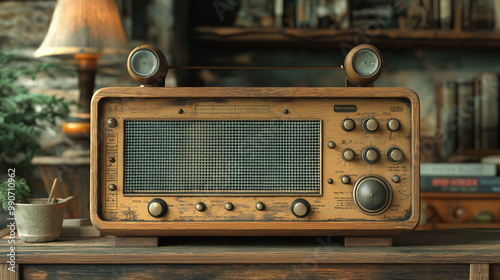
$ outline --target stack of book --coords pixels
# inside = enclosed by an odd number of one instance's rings
[[[500,97],[500,85],[499,74],[492,72],[485,72],[476,76],[474,81],[458,83],[454,81],[444,81],[442,86],[441,97],[437,99],[440,106],[438,131],[441,141],[441,157],[445,159],[455,154],[459,150],[479,149],[484,150],[499,149],[500,113],[499,107]]]
[[[500,178],[497,174],[497,167],[495,164],[483,163],[421,163],[421,192],[443,192],[466,193],[500,193]]]

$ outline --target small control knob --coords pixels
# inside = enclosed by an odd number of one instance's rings
[[[368,118],[368,119],[363,120],[362,125],[363,129],[367,132],[373,132],[377,130],[379,125],[376,119],[372,118]]]
[[[206,205],[202,202],[200,202],[195,205],[195,209],[200,212],[201,212],[206,210]]]
[[[227,202],[224,207],[227,211],[232,211],[234,209],[234,205],[230,202]]]
[[[259,211],[263,211],[265,208],[265,204],[262,202],[258,202],[256,205],[256,209]]]
[[[164,200],[158,198],[154,198],[156,199],[151,200],[148,205],[148,211],[151,216],[157,218],[164,216],[167,211],[167,205]]]
[[[344,150],[343,150],[341,154],[342,158],[346,161],[349,162],[355,159],[355,154],[353,150],[349,148],[348,148]]]
[[[403,161],[404,157],[404,155],[402,151],[399,147],[390,147],[387,151],[386,155],[389,162],[394,163],[399,163]]]
[[[380,154],[378,150],[376,148],[372,147],[368,147],[362,150],[362,158],[366,163],[370,164],[374,164],[378,162],[380,158]]]
[[[328,148],[332,149],[335,148],[336,145],[334,141],[329,141],[327,144]]]
[[[308,215],[310,211],[310,204],[304,199],[297,199],[292,203],[291,208],[291,210],[293,215],[299,218],[302,218]]]
[[[399,130],[400,126],[400,124],[399,120],[392,118],[387,121],[387,128],[391,131],[395,131]]]
[[[347,118],[342,121],[341,126],[344,131],[352,131],[355,127],[355,123],[353,119]]]
[[[349,184],[351,181],[350,177],[346,175],[345,175],[341,177],[341,182],[344,184]]]
[[[391,188],[387,182],[379,176],[373,175],[369,175],[361,178],[357,181],[354,187],[353,192],[353,196],[355,203],[359,210],[368,215],[377,215],[382,213],[387,210],[390,205],[392,201],[392,192]]]

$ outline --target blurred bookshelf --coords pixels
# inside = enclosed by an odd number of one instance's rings
[[[317,48],[331,48],[343,43],[353,44],[359,34],[370,34],[370,43],[384,49],[406,49],[429,48],[448,48],[474,50],[492,50],[500,48],[500,32],[483,30],[474,31],[436,30],[413,30],[391,29],[382,29],[373,33],[352,29],[339,30],[331,29],[278,28],[219,27],[199,26],[191,29],[191,40],[194,42],[228,46],[228,44],[251,46],[258,46],[267,48],[276,47],[283,47],[300,48],[304,47]]]
[[[345,51],[358,44],[369,43],[380,49],[391,65],[386,74],[386,80],[377,82],[377,86],[394,86],[415,87],[422,103],[421,118],[421,131],[436,131],[436,135],[428,134],[424,136],[437,147],[433,154],[422,156],[423,161],[434,162],[446,162],[450,156],[468,161],[479,162],[483,157],[500,154],[500,147],[481,144],[480,148],[455,145],[452,152],[443,157],[439,133],[440,124],[458,123],[456,117],[450,120],[441,120],[442,101],[441,96],[443,80],[472,83],[483,71],[500,72],[495,62],[500,44],[500,1],[442,0],[414,1],[406,0],[390,2],[400,4],[396,7],[387,6],[390,1],[374,0],[266,0],[246,1],[218,0],[214,1],[190,0],[176,2],[176,61],[176,65],[247,66],[342,65]],[[484,228],[500,228],[500,193],[445,192],[423,191],[422,196],[422,222],[418,229]],[[294,72],[202,71],[183,70],[177,72],[178,86],[343,86],[344,73],[324,72]],[[425,118],[434,118],[435,123],[427,121],[423,126]],[[388,8],[390,17],[385,19],[384,14]],[[318,8],[326,3],[329,9]],[[434,114],[430,113],[429,106],[433,106]],[[453,107],[460,108],[455,99]],[[463,75],[455,75],[462,70]],[[448,133],[457,133],[456,129]],[[380,23],[373,25],[374,20]]]

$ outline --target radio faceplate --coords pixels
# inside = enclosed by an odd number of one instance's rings
[[[93,223],[104,232],[121,235],[310,235],[316,234],[359,235],[394,234],[411,230],[417,225],[419,216],[419,109],[417,96],[410,90],[399,88],[107,88],[95,94],[92,104],[92,162],[91,215]]]

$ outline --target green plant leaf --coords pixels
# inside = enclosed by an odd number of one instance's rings
[[[4,210],[7,211],[9,210],[9,202],[12,201],[15,203],[23,202],[33,197],[31,189],[24,178],[17,181],[15,180],[2,180],[0,184],[0,202]],[[11,203],[11,206],[15,207],[16,206]]]

